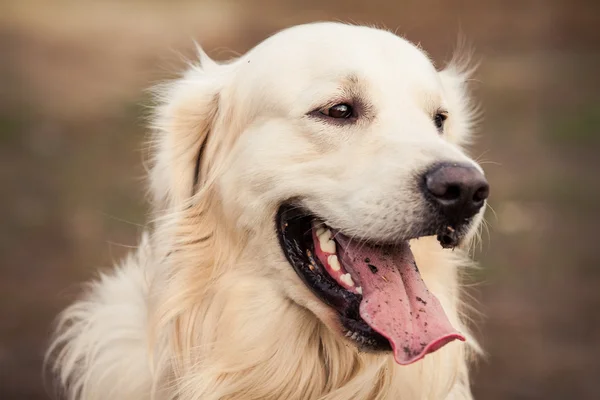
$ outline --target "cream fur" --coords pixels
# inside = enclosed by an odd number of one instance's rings
[[[295,27],[269,38],[247,54],[227,64],[216,64],[200,51],[200,62],[175,81],[159,88],[150,183],[155,219],[151,232],[143,236],[139,249],[111,273],[90,284],[84,297],[63,312],[48,355],[59,384],[69,399],[232,399],[316,399],[325,400],[374,399],[471,399],[468,372],[469,357],[479,350],[461,315],[460,271],[471,264],[464,250],[444,251],[433,237],[412,240],[412,249],[427,286],[438,297],[453,325],[468,337],[467,344],[453,342],[411,366],[396,366],[390,353],[364,354],[342,337],[334,312],[312,295],[282,256],[274,230],[274,215],[280,202],[301,195],[307,205],[349,232],[383,240],[399,237],[415,222],[422,201],[406,183],[413,174],[433,162],[443,160],[472,162],[459,147],[468,140],[473,115],[464,89],[468,73],[455,64],[438,73],[421,50],[387,31],[326,22]],[[350,94],[370,101],[369,116],[352,126],[332,126],[305,116],[308,111]],[[444,135],[440,137],[428,115],[438,107],[445,107],[450,114]],[[197,183],[194,178],[197,156],[203,150]],[[470,230],[473,236],[479,226],[479,217]]]

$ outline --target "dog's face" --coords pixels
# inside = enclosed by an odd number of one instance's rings
[[[462,152],[460,145],[466,140],[471,117],[463,90],[463,78],[451,70],[438,72],[421,49],[388,32],[370,28],[327,23],[294,27],[275,35],[230,65],[215,67],[222,83],[218,92],[219,104],[218,117],[207,140],[210,147],[228,135],[236,136],[228,150],[221,144],[221,166],[216,182],[225,214],[233,217],[236,228],[249,233],[248,253],[259,254],[264,263],[261,273],[279,280],[284,293],[344,336],[366,349],[393,350],[398,363],[407,364],[461,336],[451,328],[436,298],[424,286],[411,252],[409,240],[437,234],[442,247],[455,247],[477,227],[489,189],[479,166]],[[419,309],[429,316],[418,319]]]
[[[442,78],[424,53],[408,42],[388,32],[369,28],[332,24],[316,24],[293,28],[270,38],[240,60],[231,88],[233,108],[240,104],[244,128],[224,182],[234,193],[224,195],[225,199],[240,198],[246,225],[251,227],[264,218],[264,211],[283,201],[298,197],[304,206],[347,234],[379,241],[392,241],[436,233],[439,224],[448,225],[423,194],[420,185],[424,174],[436,164],[456,163],[481,171],[456,145],[463,139],[464,111],[461,103],[455,111],[453,87],[445,87]]]

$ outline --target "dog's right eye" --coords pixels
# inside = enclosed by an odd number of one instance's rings
[[[347,119],[353,116],[353,110],[351,106],[347,104],[343,103],[342,104],[338,104],[331,107],[327,109],[321,111],[321,114],[325,115],[332,118],[341,119]]]

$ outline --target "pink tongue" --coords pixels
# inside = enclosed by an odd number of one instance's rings
[[[377,247],[351,240],[338,233],[335,237],[341,248],[338,252],[344,266],[359,283],[356,284],[362,286],[363,298],[360,305],[360,314],[364,321],[376,331],[388,339],[393,349],[396,362],[402,365],[410,364],[421,359],[427,354],[435,351],[455,339],[466,340],[451,325],[438,300],[426,287],[421,277],[409,246],[407,242],[388,248]]]

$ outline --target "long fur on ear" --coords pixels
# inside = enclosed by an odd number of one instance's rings
[[[224,84],[224,78],[219,65],[209,58],[200,47],[197,47],[199,62],[191,65],[188,70],[181,78],[169,83],[158,85],[153,92],[158,103],[152,125],[154,133],[151,143],[153,157],[150,175],[150,188],[155,212],[158,216],[164,211],[171,212],[179,210],[194,193],[199,179],[201,157],[210,135],[219,107],[220,98],[219,94]]]
[[[234,231],[228,224],[228,219],[224,217],[215,183],[228,153],[222,148],[230,148],[237,136],[231,129],[231,110],[223,106],[227,101],[225,92],[231,69],[235,67],[235,63],[216,64],[198,47],[200,64],[191,64],[187,72],[179,79],[156,89],[158,101],[154,123],[153,164],[150,174],[150,188],[154,202],[154,247],[158,258],[162,260],[160,270],[162,284],[154,290],[149,300],[149,347],[159,349],[150,363],[157,382],[165,381],[167,385],[179,380],[197,363],[197,339],[194,334],[203,312],[199,307],[199,299],[204,297],[214,281],[229,266],[244,247],[244,238],[231,239]]]
[[[447,134],[451,141],[461,146],[472,144],[472,139],[473,129],[476,125],[480,116],[480,110],[478,105],[473,102],[469,94],[468,85],[479,64],[472,62],[472,49],[466,44],[464,39],[459,39],[458,44],[452,58],[443,69],[438,73],[444,89],[447,102],[452,115],[448,122],[447,129]]]

